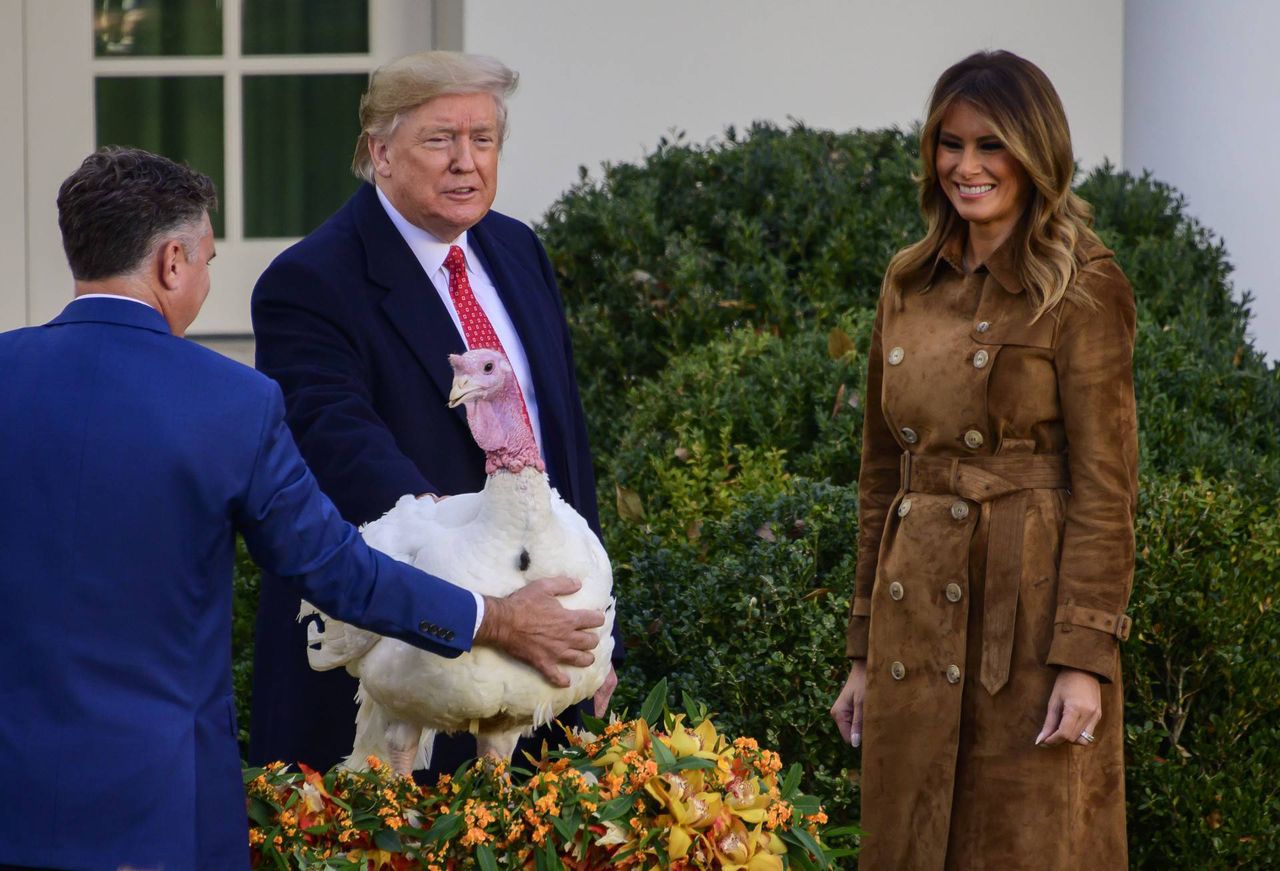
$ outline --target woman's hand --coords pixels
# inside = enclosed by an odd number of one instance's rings
[[[860,746],[863,720],[863,703],[866,685],[866,659],[854,659],[852,663],[850,675],[829,712],[837,724],[842,740],[847,740],[855,748]]]
[[[1082,733],[1093,733],[1102,717],[1100,685],[1097,677],[1089,672],[1064,667],[1060,669],[1052,691],[1044,724],[1035,741],[1036,745],[1052,746],[1066,742],[1073,742],[1085,745],[1092,743],[1081,738]]]

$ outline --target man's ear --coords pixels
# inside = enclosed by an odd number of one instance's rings
[[[188,260],[185,249],[180,241],[176,239],[169,239],[162,243],[156,255],[160,269],[160,282],[168,290],[175,290],[179,287],[180,270],[186,266]]]
[[[390,176],[390,162],[388,158],[388,144],[386,138],[370,135],[367,140],[369,153],[375,174],[385,178]]]

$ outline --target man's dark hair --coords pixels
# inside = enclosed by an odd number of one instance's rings
[[[217,208],[217,193],[211,180],[200,172],[145,150],[107,147],[87,157],[78,169],[62,183],[57,200],[63,244],[73,276],[84,282],[132,273],[164,235],[199,222],[204,214]],[[194,252],[194,239],[187,247]]]

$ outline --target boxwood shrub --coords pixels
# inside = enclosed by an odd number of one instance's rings
[[[596,462],[602,514],[629,655],[616,698],[625,707],[662,677],[711,705],[726,729],[761,737],[807,767],[806,788],[821,795],[835,821],[857,819],[856,756],[836,735],[825,713],[848,668],[841,655],[856,533],[856,479],[869,321],[888,256],[921,233],[912,177],[918,158],[914,133],[894,129],[845,133],[759,124],[704,145],[668,137],[641,163],[606,165],[595,179],[586,174],[551,208],[540,228],[564,292]],[[1280,558],[1280,373],[1248,341],[1249,296],[1233,291],[1226,248],[1192,218],[1173,187],[1103,165],[1081,181],[1078,189],[1095,207],[1098,228],[1134,285],[1140,313],[1135,363],[1142,456],[1133,636],[1124,648],[1130,842],[1135,869],[1261,867],[1280,853],[1280,632],[1273,599]],[[255,575],[244,561],[237,569],[236,686],[242,702],[247,688]]]
[[[595,449],[601,498],[630,656],[619,701],[666,675],[701,697],[742,731],[769,736],[806,765],[835,814],[856,815],[856,791],[839,769],[850,756],[824,718],[845,669],[839,657],[851,552],[860,409],[831,421],[832,389],[861,390],[867,325],[884,265],[894,249],[920,233],[911,177],[916,158],[913,135],[897,131],[836,133],[761,125],[703,146],[668,140],[640,164],[606,166],[597,180],[586,177],[551,210],[542,229],[564,290]],[[1138,563],[1131,611],[1138,629],[1125,648],[1129,818],[1133,867],[1240,867],[1280,853],[1280,819],[1273,776],[1280,752],[1280,678],[1274,666],[1279,631],[1271,602],[1280,530],[1280,373],[1248,341],[1249,298],[1232,290],[1226,248],[1190,216],[1176,189],[1103,166],[1081,181],[1080,191],[1095,207],[1098,229],[1133,283],[1140,312],[1135,364],[1142,444]],[[856,352],[841,360],[822,355],[823,337],[837,325],[853,336]],[[794,395],[781,399],[776,386],[790,383]]]

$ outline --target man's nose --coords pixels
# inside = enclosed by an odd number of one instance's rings
[[[473,171],[475,166],[470,139],[461,136],[455,143],[450,166],[451,171],[459,173],[465,173]]]

